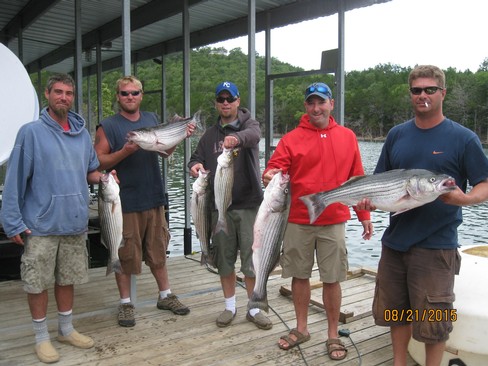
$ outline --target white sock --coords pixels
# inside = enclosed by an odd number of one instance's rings
[[[120,300],[120,304],[124,304],[131,303],[131,301],[130,297],[126,298],[121,298]]]
[[[230,310],[234,315],[236,312],[236,297],[235,295],[229,298],[225,298],[225,309],[228,310]]]
[[[249,314],[253,317],[258,313],[260,312],[260,309],[258,308],[253,308],[249,310]]]
[[[166,289],[168,290],[160,291],[160,295],[161,299],[163,299],[167,297],[167,296],[171,294],[171,290],[170,289]]]

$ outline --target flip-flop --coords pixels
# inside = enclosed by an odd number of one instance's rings
[[[340,339],[335,338],[331,338],[326,341],[326,345],[328,354],[330,359],[335,360],[343,360],[347,355],[348,350],[347,349],[344,344]],[[335,356],[334,357],[333,352],[342,352],[344,353],[340,356]]]
[[[296,346],[309,340],[311,339],[310,334],[303,334],[299,332],[296,328],[292,328],[294,329],[291,329],[288,335],[281,336],[280,339],[282,339],[286,342],[287,342],[288,346],[283,345],[279,343],[278,344],[279,348],[284,350],[288,350]],[[289,335],[294,335],[296,339],[296,340],[292,339]]]

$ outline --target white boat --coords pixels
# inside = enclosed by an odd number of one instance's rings
[[[453,330],[450,334],[442,360],[441,366],[477,366],[488,365],[488,284],[488,246],[475,246],[460,250],[462,261],[460,273],[455,280],[454,291],[456,299],[453,305],[457,318],[453,325]],[[425,359],[425,351],[424,344],[411,339],[408,349],[411,356],[418,364],[424,365]]]

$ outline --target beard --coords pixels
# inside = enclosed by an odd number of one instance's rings
[[[61,120],[65,120],[66,119],[70,108],[69,107],[64,105],[59,106],[53,105],[55,106],[50,106],[51,111]]]

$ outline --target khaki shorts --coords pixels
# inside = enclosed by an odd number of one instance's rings
[[[348,267],[347,252],[345,241],[345,223],[323,226],[307,225],[303,225],[288,223],[285,233],[283,245],[283,253],[280,261],[282,268],[282,278],[295,277],[301,279],[307,279],[311,277],[312,269],[314,265],[314,257],[316,256],[321,281],[325,283],[334,283],[346,280]]]
[[[373,316],[377,325],[386,326],[405,325],[412,324],[413,338],[423,343],[432,344],[446,341],[453,328],[452,321],[458,319],[453,304],[455,298],[453,290],[455,274],[459,273],[461,257],[456,249],[443,250],[439,249],[410,248],[408,252],[400,252],[383,245],[376,280],[375,296],[373,302]]]
[[[241,266],[240,271],[247,277],[255,278],[255,274],[253,269],[252,258],[253,231],[254,221],[259,207],[252,209],[229,210],[226,217],[227,223],[228,235],[222,231],[212,236],[212,247],[214,251],[214,262],[220,276],[224,277],[229,275],[235,271],[235,265],[237,258],[239,252],[240,254]],[[212,227],[215,227],[218,217],[217,211],[212,212]]]
[[[86,245],[86,234],[80,235],[54,236],[27,236],[25,241],[24,252],[21,258],[21,277],[24,283],[24,289],[27,293],[38,294],[49,288],[55,282],[59,285],[63,286],[76,284],[80,284],[88,282],[88,253]]]
[[[128,213],[123,213],[123,233],[124,245],[119,250],[119,257],[124,274],[140,274],[142,270],[142,261],[144,260],[146,265],[154,269],[163,268],[166,262],[166,253],[170,238],[168,227],[164,213],[164,207],[162,206],[156,208],[140,212]]]

